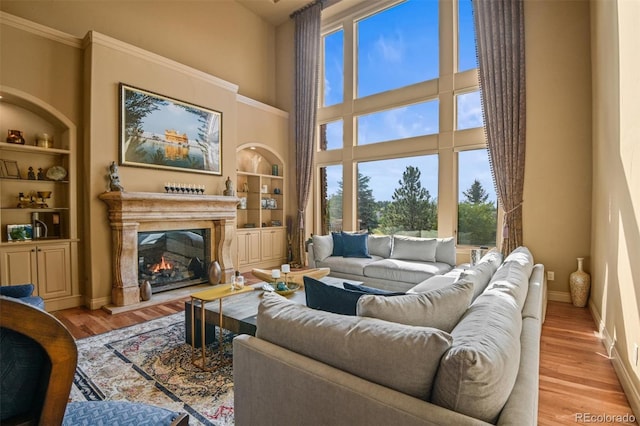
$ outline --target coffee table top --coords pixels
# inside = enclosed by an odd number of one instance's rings
[[[221,285],[218,285],[210,289],[209,289],[191,294],[191,298],[201,300],[207,302],[220,299],[227,297],[234,296],[252,291],[254,291],[254,288],[250,286],[244,287],[240,289],[234,290],[232,288],[232,284],[225,284]]]

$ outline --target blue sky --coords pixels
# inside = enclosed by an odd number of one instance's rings
[[[362,97],[402,87],[438,77],[438,2],[434,0],[410,0],[358,22],[357,35],[358,54],[357,61],[357,96]],[[419,104],[404,106],[390,110],[357,118],[358,144],[362,145],[404,138],[438,133],[438,111],[439,105],[438,100]],[[370,186],[377,201],[390,200],[401,176],[408,165],[420,167],[423,186],[428,189],[432,197],[437,197],[438,167],[436,155],[413,158],[404,158],[360,164],[360,172],[370,177]],[[325,43],[325,91],[323,101],[326,106],[342,102],[343,92],[343,35],[341,31],[327,37]],[[495,202],[495,195],[485,149],[461,154],[459,179],[460,195],[472,185],[474,179],[478,179]],[[460,18],[459,43],[459,70],[465,70],[477,67],[471,5],[471,0],[459,0]],[[457,97],[458,119],[456,125],[458,129],[481,127],[482,123],[479,92]],[[329,149],[342,147],[342,121],[328,124],[327,131]],[[342,166],[328,168],[329,196],[338,190],[337,182],[342,180]]]

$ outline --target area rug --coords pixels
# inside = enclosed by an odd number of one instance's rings
[[[217,343],[207,346],[207,365],[214,371],[206,373],[191,363],[191,346],[185,343],[184,313],[179,313],[137,325],[78,340],[78,363],[71,395],[71,401],[100,400],[124,400],[152,404],[176,411],[187,412],[190,416],[190,425],[209,425],[222,426],[234,424],[233,406],[232,333],[223,331],[223,356],[219,356]]]

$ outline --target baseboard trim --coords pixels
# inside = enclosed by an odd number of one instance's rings
[[[617,376],[620,382],[634,415],[636,419],[640,419],[640,390],[635,385],[632,379],[632,375],[621,361],[621,357],[616,348],[616,342],[611,336],[605,326],[604,322],[601,317],[594,304],[590,301],[588,306],[592,316],[598,328],[599,337],[602,339]]]
[[[549,291],[547,292],[548,300],[551,301],[555,301],[560,302],[571,303],[571,299],[570,294],[569,292],[555,291]]]

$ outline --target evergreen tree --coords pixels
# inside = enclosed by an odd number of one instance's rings
[[[475,179],[472,185],[467,191],[463,191],[463,195],[468,199],[466,201],[474,204],[478,204],[485,203],[490,195],[484,190],[479,180]]]
[[[489,195],[484,189],[479,181],[475,180],[471,186],[467,191],[463,191],[466,200],[459,203],[458,214],[458,243],[464,245],[487,246],[493,246],[496,242],[497,212],[496,206],[493,202],[487,201]]]
[[[378,226],[377,204],[373,195],[373,190],[369,188],[370,177],[358,173],[358,215],[360,223],[360,229],[363,230],[365,229],[371,232]]]
[[[392,233],[399,230],[406,231],[432,230],[436,225],[437,221],[437,209],[435,200],[431,200],[431,197],[427,189],[422,187],[420,180],[421,173],[417,167],[407,166],[402,178],[399,182],[399,187],[395,189],[392,198],[393,201],[389,204],[383,213],[380,223],[385,230]]]

